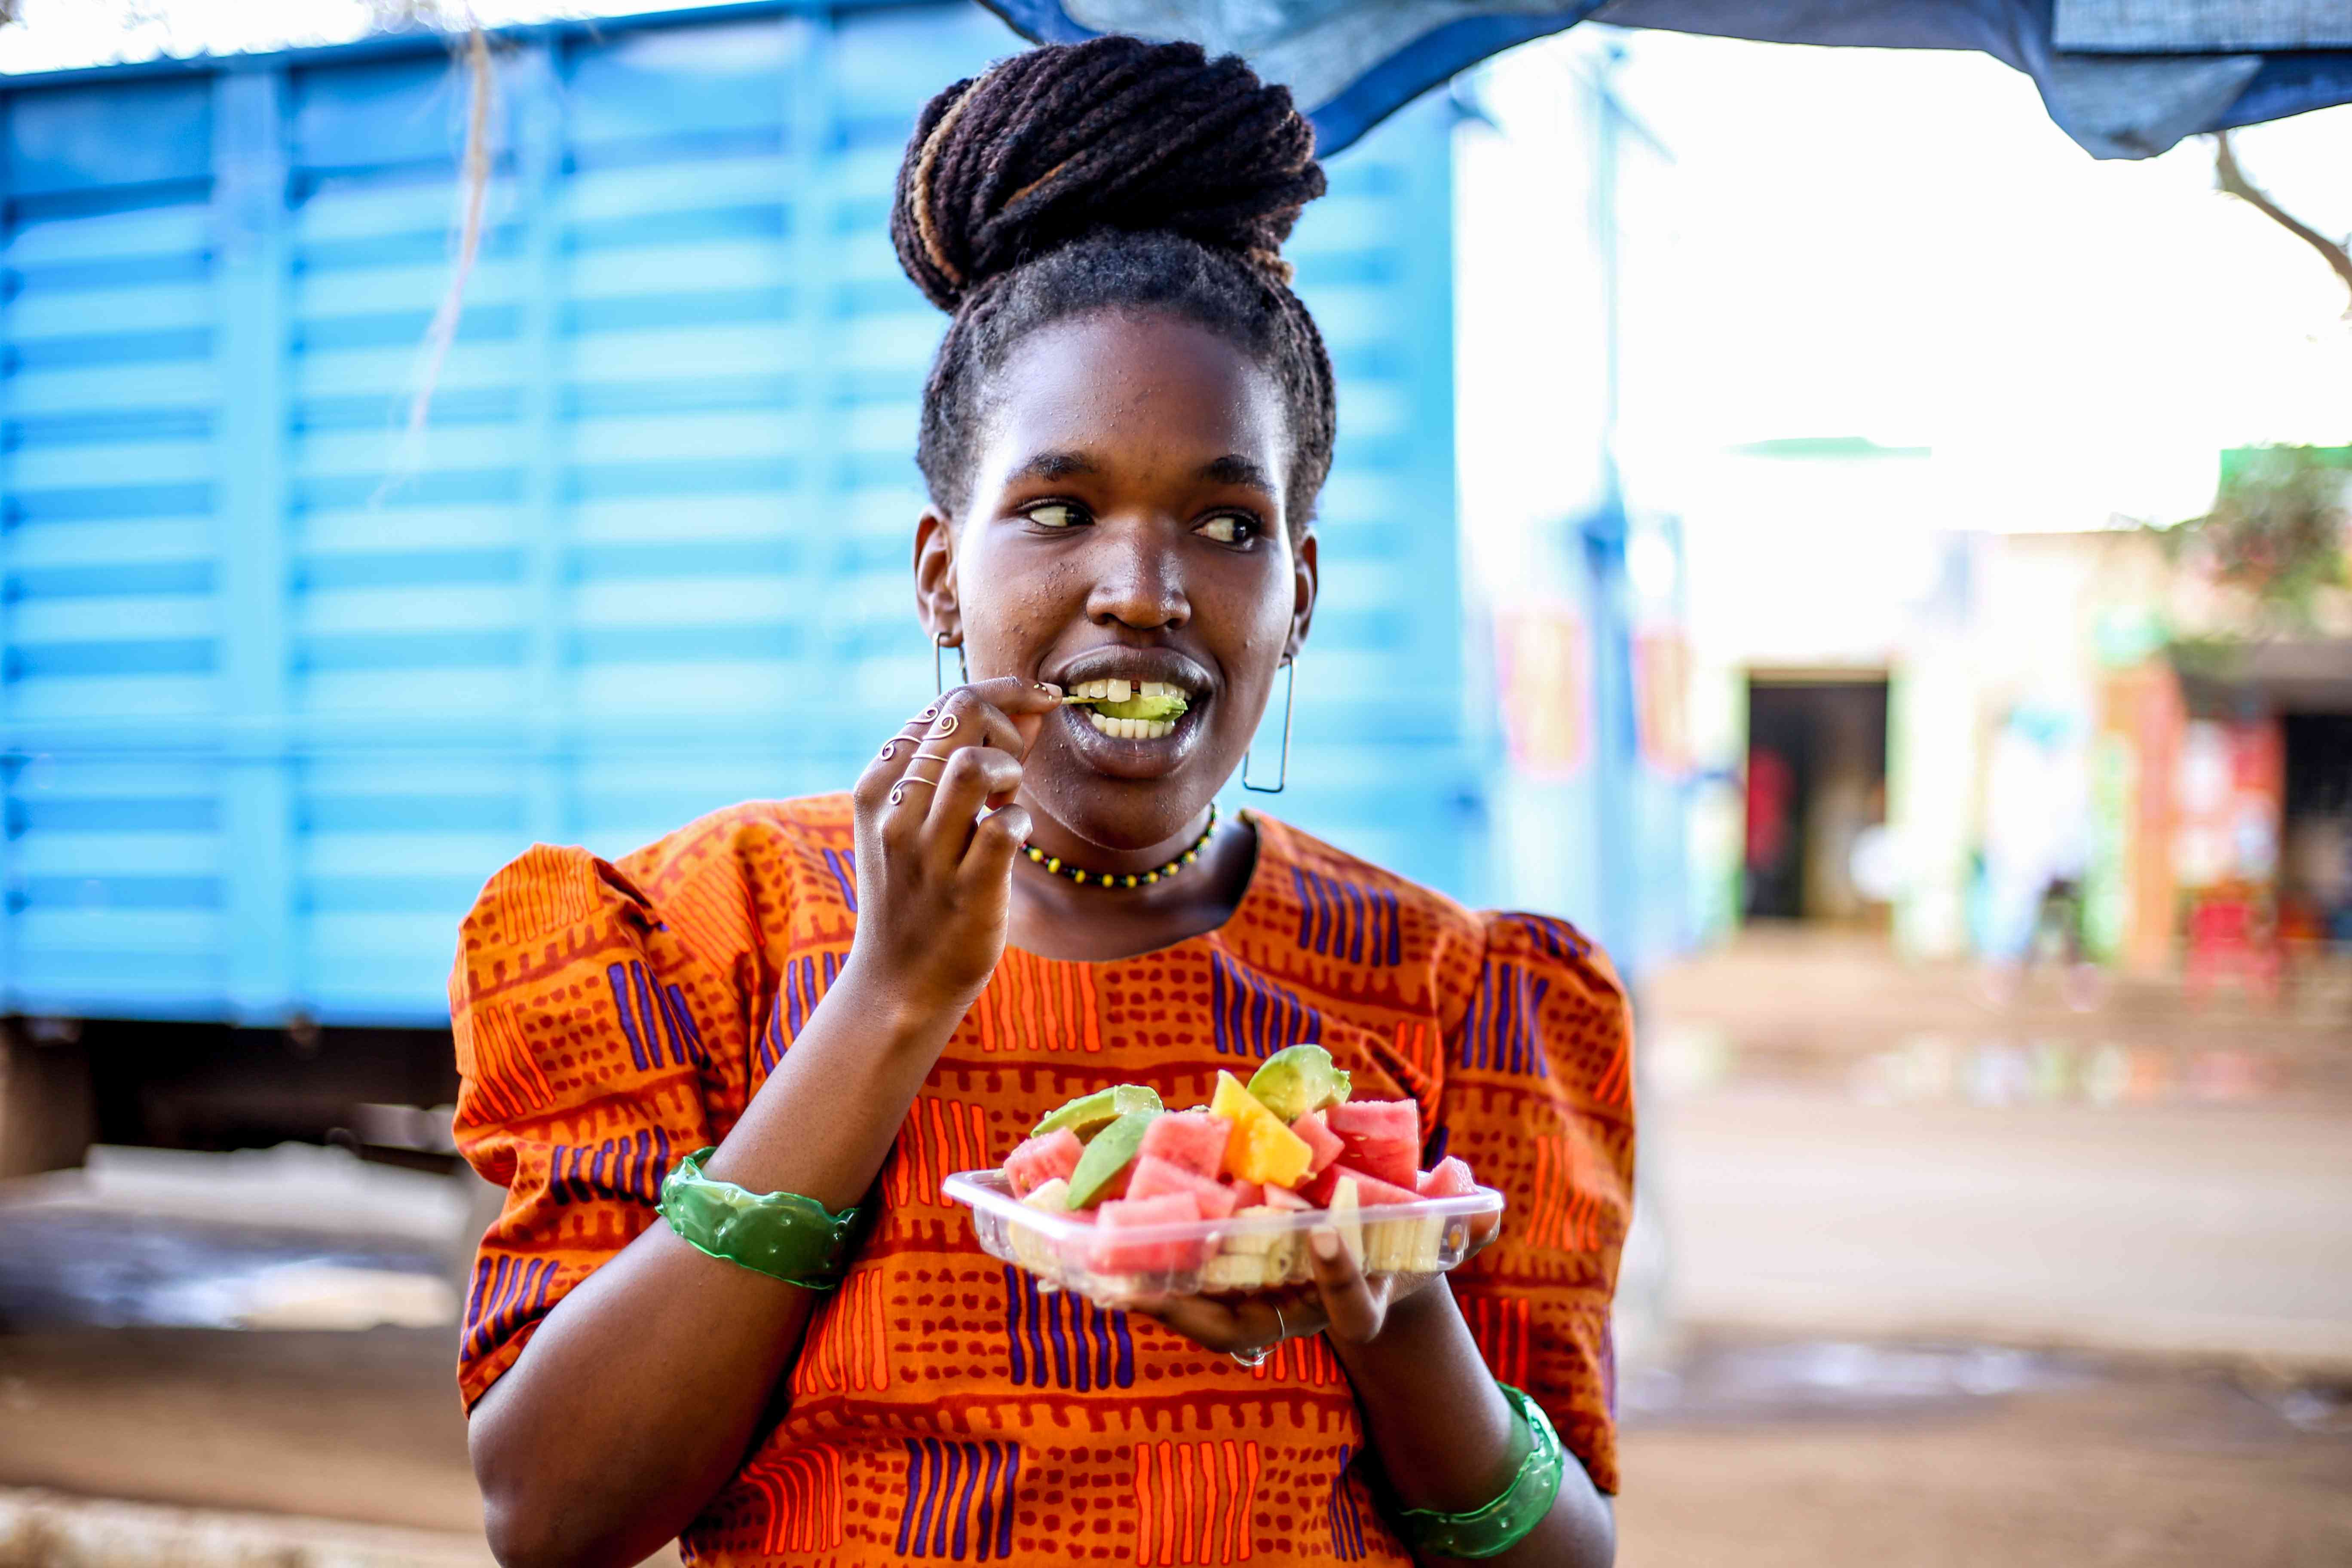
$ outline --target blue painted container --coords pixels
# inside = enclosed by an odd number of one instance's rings
[[[911,458],[919,384],[943,321],[898,273],[885,230],[891,180],[914,113],[928,93],[1016,47],[977,6],[743,5],[500,36],[487,231],[415,471],[386,488],[426,325],[449,280],[467,83],[437,39],[18,79],[5,87],[5,303],[0,303],[0,610],[5,1008],[21,1014],[422,1026],[441,1021],[455,925],[488,873],[535,838],[618,853],[731,800],[838,788],[931,688],[930,653],[913,616],[908,559],[923,494]],[[1323,508],[1327,594],[1301,675],[1287,817],[1441,888],[1477,895],[1478,773],[1464,741],[1454,473],[1449,118],[1433,101],[1411,110],[1339,159],[1291,249],[1339,370],[1343,440]]]

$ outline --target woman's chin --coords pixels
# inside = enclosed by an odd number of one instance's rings
[[[1060,708],[1055,718],[1062,730],[1061,739],[1075,759],[1087,770],[1119,780],[1148,783],[1170,777],[1193,760],[1207,740],[1206,708],[1194,707],[1177,719],[1168,735],[1149,739],[1109,735],[1098,729],[1086,710],[1076,704]]]

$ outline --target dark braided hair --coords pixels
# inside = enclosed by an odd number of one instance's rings
[[[1053,321],[1098,310],[1164,309],[1219,333],[1268,367],[1283,394],[1295,452],[1286,504],[1293,531],[1304,529],[1329,466],[1335,426],[1334,381],[1327,351],[1278,252],[1305,204],[1326,190],[1309,127],[1283,87],[1264,85],[1237,56],[1209,59],[1198,46],[1108,36],[1079,44],[1041,46],[945,89],[923,109],[901,166],[890,228],[901,265],[928,299],[952,316],[927,383],[917,458],[934,502],[953,518],[964,509],[984,384],[1024,334]]]

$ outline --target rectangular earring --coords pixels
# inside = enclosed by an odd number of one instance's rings
[[[938,633],[934,637],[935,684],[939,695],[945,695],[943,667],[943,649],[949,646],[945,641],[946,633]],[[959,659],[959,684],[970,684],[968,663],[963,646],[960,642],[954,645]]]
[[[1286,658],[1282,662],[1282,668],[1287,672],[1282,730],[1282,742],[1276,780],[1271,784],[1257,784],[1251,781],[1249,764],[1255,747],[1245,753],[1242,782],[1244,790],[1271,794],[1282,793],[1286,784],[1287,759],[1290,744],[1296,683],[1296,658]]]

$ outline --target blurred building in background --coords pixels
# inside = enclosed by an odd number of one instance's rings
[[[2345,828],[2352,776],[2352,570],[2341,502],[2320,482],[2322,542],[2298,567],[2223,559],[2231,543],[2194,525],[2067,532],[2007,532],[1952,504],[1968,488],[1936,451],[1848,438],[1764,442],[1716,458],[1689,489],[1696,648],[1693,691],[1702,779],[1745,777],[1745,793],[1697,802],[1693,840],[1711,930],[1757,919],[1884,928],[1905,955],[2014,963],[2054,943],[2133,975],[2242,980],[2271,994],[2297,951],[2316,959],[2352,942],[2352,849]],[[2284,621],[2260,586],[2294,570],[2313,579]],[[2265,453],[2217,453],[2226,507],[2239,472]],[[2301,458],[2325,475],[2344,455],[2324,450]]]

